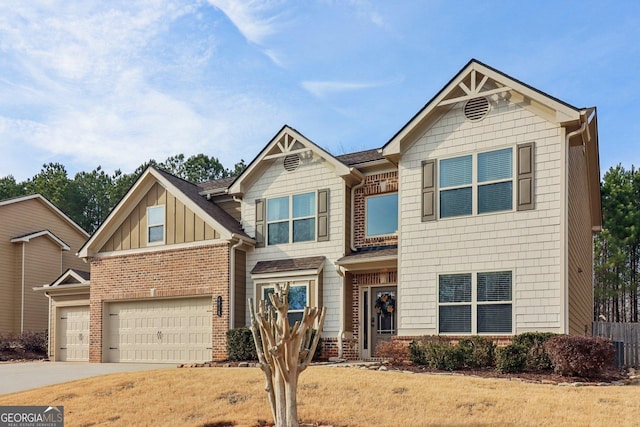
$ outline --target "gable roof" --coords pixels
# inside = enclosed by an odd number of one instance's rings
[[[70,250],[70,246],[68,245],[61,239],[49,230],[43,230],[34,232],[15,237],[10,240],[11,243],[28,242],[33,239],[43,236],[47,237],[55,243],[60,246],[62,250],[66,251]]]
[[[78,256],[85,258],[93,256],[108,239],[121,223],[132,211],[156,182],[160,184],[197,215],[214,228],[219,231],[221,239],[228,240],[243,240],[251,244],[254,240],[246,234],[237,221],[221,208],[201,195],[200,187],[194,184],[151,166],[149,166],[141,175],[133,186],[79,251]]]
[[[580,116],[584,111],[543,92],[518,80],[475,59],[471,59],[455,76],[402,127],[382,148],[382,153],[385,157],[396,159],[405,148],[404,143],[411,138],[414,130],[435,119],[457,103],[484,96],[507,93],[512,97],[522,101],[523,105],[538,107],[546,112],[546,117],[551,121],[563,124],[574,124],[579,126]]]
[[[252,161],[243,172],[229,187],[228,192],[232,194],[244,194],[248,185],[262,173],[264,169],[276,159],[283,158],[289,155],[300,154],[310,155],[324,159],[329,167],[333,168],[336,174],[348,181],[355,180],[359,180],[363,178],[362,173],[355,168],[351,167],[339,160],[331,154],[317,145],[293,128],[285,124],[263,149]]]
[[[77,231],[87,237],[90,235],[68,216],[64,213],[46,198],[40,194],[31,194],[33,195],[22,196],[4,200],[0,202],[0,207],[23,202],[30,200],[37,200],[61,218]]]
[[[54,282],[33,288],[34,291],[43,291],[47,294],[56,294],[58,295],[72,292],[76,294],[83,293],[81,294],[87,293],[88,294],[90,286],[90,273],[82,270],[76,270],[69,268],[54,281]]]

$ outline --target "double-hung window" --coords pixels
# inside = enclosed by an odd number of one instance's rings
[[[439,176],[440,216],[442,218],[509,210],[513,209],[513,148],[508,148],[499,150],[468,155],[447,159],[440,160]]]
[[[502,271],[500,272],[480,272],[474,275],[470,273],[456,274],[444,274],[439,276],[438,303],[439,312],[438,316],[440,333],[455,334],[511,334],[513,329],[512,322],[512,271]]]
[[[297,321],[301,321],[304,313],[304,309],[308,304],[308,284],[296,284],[294,283],[290,285],[288,297],[289,309],[287,316],[291,326]],[[262,289],[262,297],[267,303],[267,305],[271,305],[269,295],[275,292],[275,285],[265,285]]]
[[[165,205],[159,206],[147,207],[147,238],[148,244],[158,244],[163,243],[165,238],[164,234],[165,218]]]
[[[398,225],[398,193],[389,193],[387,194],[370,196],[366,198],[366,236],[369,237],[388,235],[397,233]]]
[[[273,245],[285,243],[292,243],[315,240],[316,208],[316,192],[273,198],[267,200],[267,240],[269,245]]]

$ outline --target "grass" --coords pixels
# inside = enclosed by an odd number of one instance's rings
[[[298,394],[299,414],[302,422],[341,426],[543,426],[551,425],[574,426],[637,425],[640,411],[640,387],[564,387],[511,381],[458,376],[369,371],[355,368],[318,367],[310,368],[301,375]],[[257,368],[211,368],[173,369],[114,374],[0,396],[0,405],[63,405],[65,409],[65,423],[66,427],[99,425],[118,426],[258,426],[271,421],[262,374]]]

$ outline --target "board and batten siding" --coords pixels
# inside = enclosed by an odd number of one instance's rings
[[[322,255],[326,257],[323,273],[323,293],[320,297],[327,310],[324,327],[325,336],[334,336],[340,328],[340,295],[343,278],[337,274],[334,262],[344,255],[345,239],[344,229],[345,195],[345,181],[336,175],[335,171],[322,160],[315,158],[302,160],[297,170],[289,172],[283,168],[283,158],[275,159],[265,170],[260,178],[256,180],[243,197],[242,210],[243,226],[248,235],[255,236],[256,200],[303,193],[329,188],[329,239],[325,241],[314,241],[274,245],[256,249],[247,253],[247,294],[254,296],[255,292],[250,272],[258,261],[317,256]],[[248,310],[246,316],[248,321]]]
[[[582,334],[591,335],[593,316],[593,236],[589,214],[590,208],[588,181],[585,153],[582,146],[569,147],[568,190],[568,276],[569,334]]]
[[[456,105],[433,124],[409,147],[399,163],[400,200],[399,205],[399,258],[398,262],[399,286],[399,335],[436,334],[437,330],[438,303],[437,299],[438,275],[445,273],[470,273],[509,270],[513,272],[514,334],[531,330],[560,332],[562,327],[562,272],[561,227],[562,135],[560,127],[513,103],[503,101],[493,104],[488,116],[479,122],[470,122],[464,119],[462,103]],[[423,160],[446,158],[509,147],[514,147],[514,164],[516,144],[535,142],[535,210],[521,211],[510,211],[449,218],[423,222],[421,216],[422,181],[421,174]]]
[[[108,252],[142,248],[147,247],[147,207],[165,205],[165,245],[195,242],[219,238],[219,233],[207,224],[190,209],[157,182],[142,200],[116,230],[99,252]]]

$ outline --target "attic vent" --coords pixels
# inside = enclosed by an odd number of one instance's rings
[[[471,121],[478,121],[483,119],[487,114],[489,110],[489,103],[486,97],[479,97],[471,99],[465,104],[464,109],[464,113],[466,118]]]
[[[285,170],[290,172],[295,171],[298,167],[300,163],[300,158],[298,154],[294,154],[292,155],[287,155],[284,159],[284,166]]]

